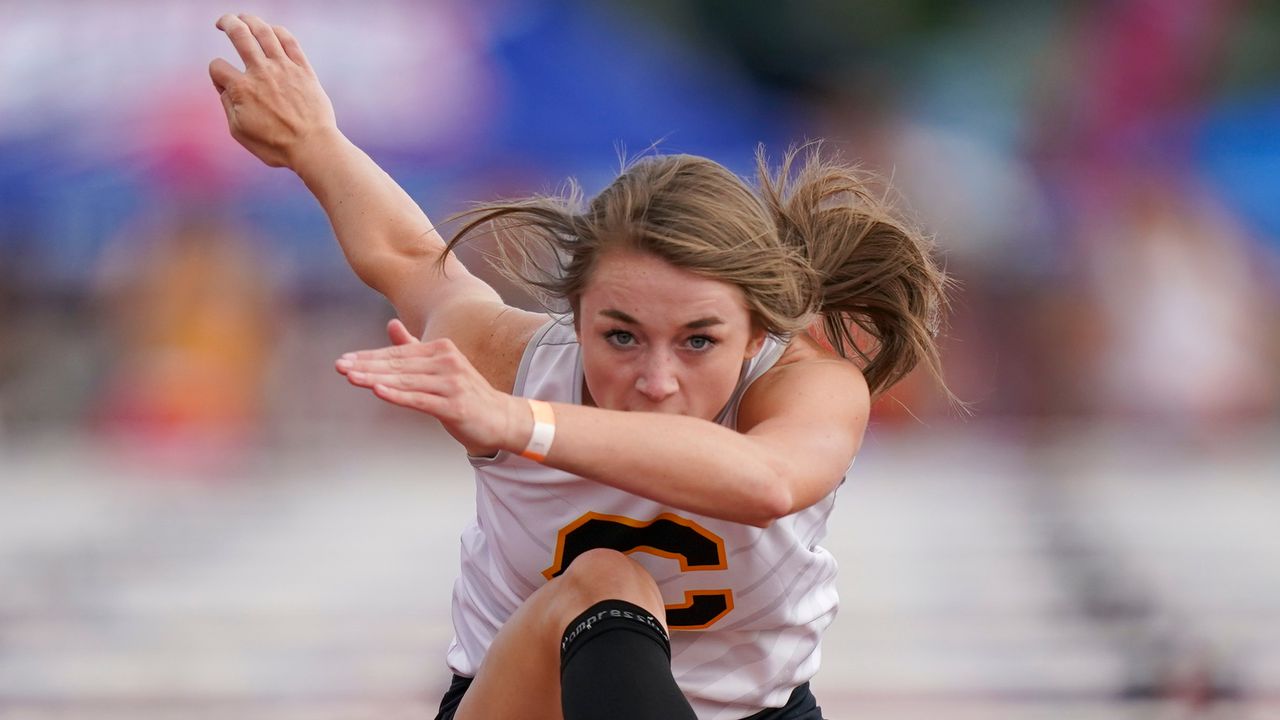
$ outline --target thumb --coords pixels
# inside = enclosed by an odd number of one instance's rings
[[[224,92],[228,86],[242,78],[243,74],[227,61],[221,58],[216,58],[209,63],[209,71],[210,77],[215,87],[220,94]]]
[[[398,319],[392,319],[387,326],[387,333],[390,340],[396,346],[411,344],[419,342],[419,339],[410,333],[404,324]]]

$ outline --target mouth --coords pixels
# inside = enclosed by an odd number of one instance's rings
[[[647,402],[642,402],[632,403],[627,409],[631,411],[678,415],[685,414],[677,405],[665,403],[655,403]]]

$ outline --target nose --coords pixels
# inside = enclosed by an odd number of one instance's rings
[[[637,377],[635,386],[636,390],[652,402],[659,402],[671,396],[678,390],[679,386],[671,359],[666,357],[661,353],[654,353],[648,360],[642,371]]]

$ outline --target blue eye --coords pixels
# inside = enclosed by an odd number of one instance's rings
[[[699,335],[689,338],[688,343],[691,348],[695,350],[704,350],[708,349],[716,343],[711,337]]]
[[[611,330],[605,333],[605,339],[612,344],[616,346],[628,346],[632,344],[635,338],[633,334],[624,330]]]

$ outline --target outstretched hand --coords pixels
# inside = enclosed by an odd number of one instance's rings
[[[398,319],[388,322],[387,331],[392,345],[379,349],[345,353],[335,364],[337,371],[345,376],[351,384],[372,390],[376,396],[388,402],[429,414],[439,420],[450,434],[472,452],[490,452],[524,445],[533,429],[532,413],[526,402],[495,389],[474,367],[462,352],[448,339],[419,342]]]
[[[216,58],[209,64],[209,73],[223,105],[231,135],[247,149],[270,167],[293,166],[295,156],[307,140],[337,130],[333,107],[296,38],[282,26],[271,26],[255,16],[246,14],[219,17],[216,27],[225,32],[245,65],[243,73],[223,58]]]

